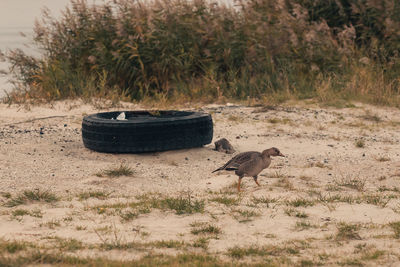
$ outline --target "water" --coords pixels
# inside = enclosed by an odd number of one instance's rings
[[[9,49],[14,49],[19,48],[29,53],[33,54],[36,52],[33,48],[23,45],[29,43],[29,36],[32,36],[32,33],[35,19],[41,17],[41,11],[45,6],[49,9],[52,15],[56,17],[60,16],[62,10],[69,4],[70,0],[0,0],[0,50],[5,51]],[[8,81],[9,77],[0,76],[0,97],[4,96],[6,91],[10,91],[12,87]],[[0,69],[7,69],[8,65],[4,62],[0,62]],[[21,32],[25,34],[28,38],[21,36]],[[87,1],[90,3],[93,1]]]
[[[61,15],[61,11],[70,3],[70,0],[0,0],[0,50],[4,52],[10,49],[20,48],[30,54],[37,54],[34,48],[26,46],[29,42],[29,37],[32,36],[33,28],[35,19],[40,19],[41,15],[41,11],[44,7],[48,8],[53,16],[58,17]],[[0,98],[6,95],[5,91],[9,91],[12,89],[12,85],[8,81],[10,77],[0,75]],[[8,69],[8,66],[5,62],[0,62],[0,70]],[[88,3],[101,3],[109,0],[88,0]],[[233,2],[233,0],[221,0],[219,1],[228,4]],[[28,37],[21,36],[21,32]]]

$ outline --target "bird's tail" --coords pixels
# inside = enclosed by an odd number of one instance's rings
[[[212,173],[222,170],[221,166],[220,168],[216,169],[217,170],[212,171]]]
[[[225,168],[225,166],[223,166],[213,171],[212,173],[223,170],[230,171],[236,170],[239,168],[235,167],[231,167]]]

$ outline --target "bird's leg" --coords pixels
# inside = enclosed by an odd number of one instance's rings
[[[257,178],[258,178],[257,175],[255,176],[253,176],[253,178],[255,182],[258,186],[262,186],[258,183]]]
[[[240,189],[241,179],[244,177],[239,177],[237,189],[238,189],[238,193],[239,192],[242,190]]]

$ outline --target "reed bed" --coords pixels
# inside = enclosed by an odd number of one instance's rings
[[[399,94],[400,80],[400,4],[395,0],[376,1],[372,0],[258,0],[236,1],[233,6],[202,0],[169,0],[143,1],[117,0],[99,5],[90,5],[84,0],[71,0],[69,7],[65,9],[61,18],[55,19],[45,9],[41,19],[35,22],[33,44],[42,50],[41,57],[32,57],[19,50],[8,51],[4,56],[11,66],[15,90],[4,100],[12,102],[31,100],[54,100],[79,97],[85,98],[98,97],[114,98],[138,101],[148,98],[153,99],[216,101],[227,99],[256,99],[263,102],[277,102],[292,98],[313,98],[320,102],[335,103],[353,99],[377,104],[398,106],[400,102]]]

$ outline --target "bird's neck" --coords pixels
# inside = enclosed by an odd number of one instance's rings
[[[267,159],[271,157],[270,156],[268,153],[263,153],[262,156],[263,159]]]

